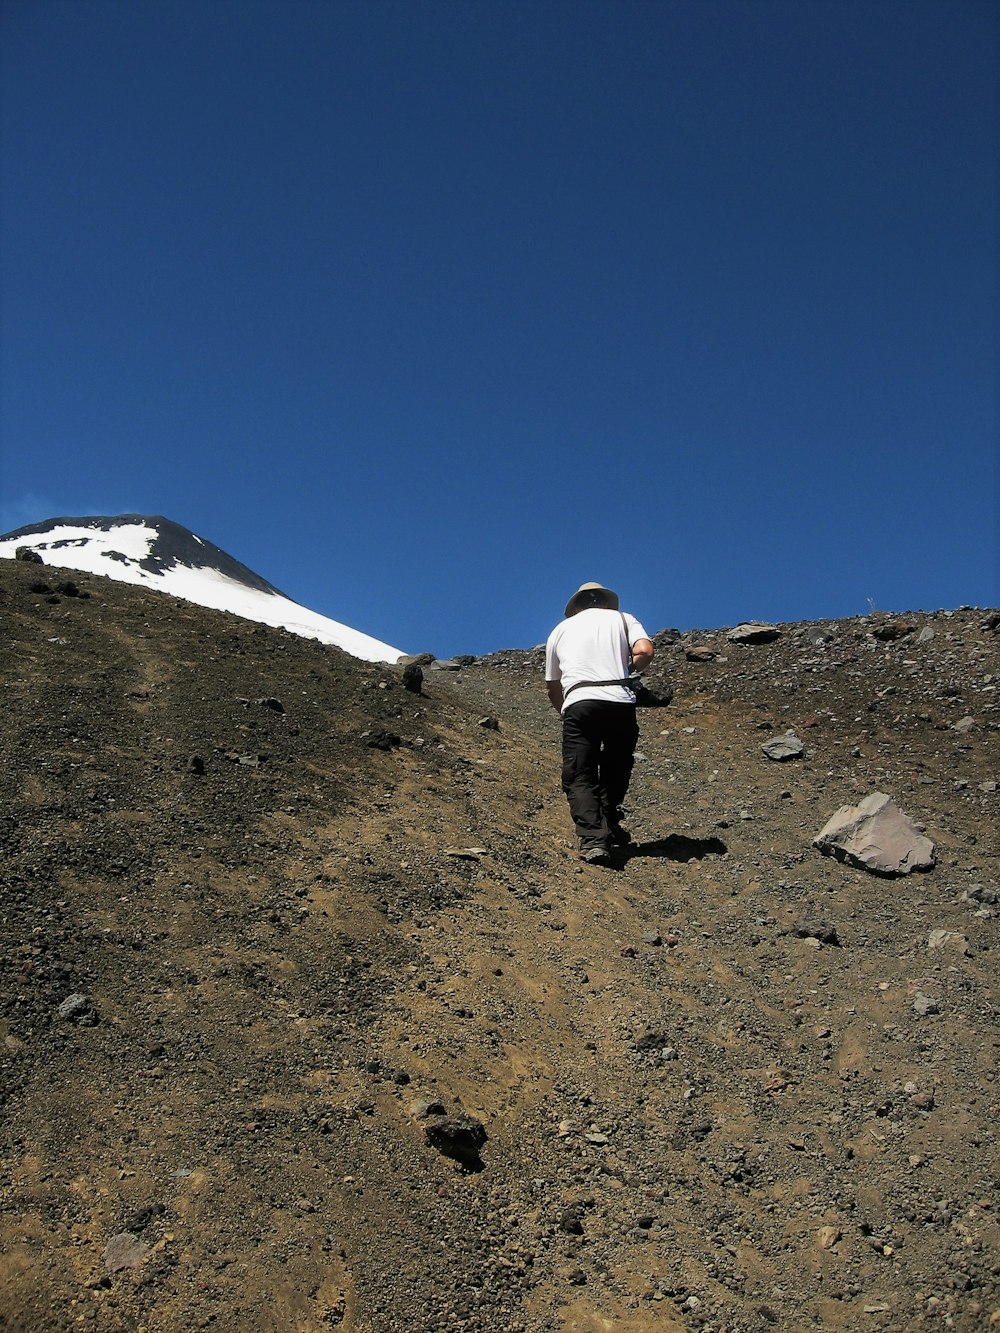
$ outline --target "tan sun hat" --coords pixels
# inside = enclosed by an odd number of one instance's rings
[[[617,594],[599,583],[593,582],[586,582],[576,591],[567,604],[564,615],[568,618],[589,606],[600,606],[606,609],[619,610],[619,599]]]

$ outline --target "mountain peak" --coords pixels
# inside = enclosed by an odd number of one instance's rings
[[[401,650],[297,604],[255,572],[206,539],[162,515],[125,514],[114,516],[59,517],[17,529],[0,537],[0,558],[13,558],[20,546],[32,549],[48,564],[92,573],[166,592],[197,604],[221,610],[337,646],[363,660],[393,662],[401,655]]]

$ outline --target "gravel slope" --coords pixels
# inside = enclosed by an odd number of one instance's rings
[[[15,1330],[235,1330],[689,1330],[984,1328],[1000,1320],[997,1051],[997,616],[977,609],[788,627],[770,644],[730,644],[723,632],[660,633],[653,682],[673,685],[671,708],[644,711],[630,825],[637,843],[610,871],[579,864],[558,779],[558,720],[545,703],[539,652],[503,652],[452,671],[424,667],[423,694],[406,691],[399,671],[358,662],[332,648],[95,577],[0,561],[0,608],[11,649],[3,661],[2,816],[0,1324]],[[810,843],[835,808],[885,790],[934,840],[938,864],[926,874],[884,879],[821,856]],[[801,760],[769,762],[760,744],[793,727],[806,745]],[[714,647],[713,661],[688,661],[687,648]]]

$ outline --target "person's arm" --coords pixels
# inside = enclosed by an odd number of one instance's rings
[[[642,672],[651,664],[655,651],[653,643],[648,638],[639,638],[632,646],[631,650],[633,666],[636,672]]]
[[[546,688],[549,700],[552,706],[558,713],[561,709],[564,698],[563,689],[560,681],[546,681]]]

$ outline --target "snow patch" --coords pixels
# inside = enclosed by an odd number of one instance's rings
[[[403,651],[304,607],[279,594],[255,590],[209,566],[174,565],[166,569],[151,571],[140,564],[150,558],[158,534],[155,527],[133,522],[104,529],[62,525],[42,533],[0,539],[0,558],[14,558],[17,548],[26,546],[38,552],[47,564],[111,578],[169,594],[201,606],[229,612],[252,621],[286,629],[292,633],[338,647],[356,657],[373,662],[395,662]]]

